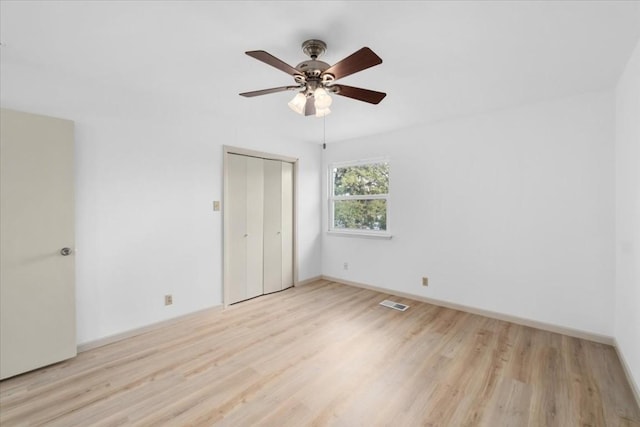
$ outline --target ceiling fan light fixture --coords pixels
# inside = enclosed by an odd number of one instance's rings
[[[332,98],[324,88],[318,87],[314,92],[314,97],[315,101],[314,104],[317,110],[321,110],[328,109],[332,103]]]
[[[254,50],[244,52],[249,56],[288,74],[293,77],[296,85],[283,86],[260,90],[240,93],[242,97],[252,97],[296,89],[299,92],[288,104],[291,109],[301,115],[323,117],[330,113],[329,107],[332,103],[332,94],[377,105],[385,97],[386,93],[340,84],[334,84],[335,81],[382,63],[382,59],[366,46],[332,65],[316,59],[326,51],[326,43],[316,39],[306,40],[302,45],[303,52],[311,58],[298,64],[295,68],[276,57],[263,50]]]
[[[316,108],[316,117],[323,117],[331,113],[331,110],[328,108]]]
[[[295,112],[302,115],[304,114],[306,102],[306,97],[302,92],[298,92],[294,97],[288,104],[289,107]]]

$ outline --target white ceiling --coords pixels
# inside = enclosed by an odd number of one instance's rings
[[[285,138],[320,142],[322,135],[322,118],[296,116],[286,105],[294,93],[286,92],[254,98],[240,98],[240,92],[293,84],[290,76],[243,54],[248,50],[265,50],[293,66],[307,58],[299,48],[303,40],[317,37],[328,43],[328,51],[321,59],[332,64],[366,45],[383,58],[383,64],[340,80],[346,84],[387,92],[388,96],[376,106],[337,96],[326,120],[327,142],[331,142],[464,115],[530,103],[546,99],[613,87],[640,36],[640,1],[401,2],[363,1],[298,2],[288,1],[233,2],[179,1],[0,1],[1,24],[3,91],[10,85],[15,70],[36,69],[95,85],[128,91],[179,107],[182,113],[235,121],[237,126],[265,127]]]

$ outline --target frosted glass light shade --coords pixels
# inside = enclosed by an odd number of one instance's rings
[[[315,101],[314,104],[317,110],[320,109],[328,109],[332,103],[332,99],[328,93],[324,88],[317,88],[314,92],[314,97]]]
[[[331,110],[328,108],[317,108],[316,111],[316,117],[323,117],[329,114],[330,114]]]
[[[306,96],[302,93],[298,93],[288,104],[289,107],[294,111],[299,114],[304,114],[304,112],[306,104]]]

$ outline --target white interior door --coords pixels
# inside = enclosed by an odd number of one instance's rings
[[[264,160],[264,262],[264,294],[279,291],[283,289],[282,284],[282,166],[283,162],[276,160]]]
[[[74,249],[74,124],[70,121],[2,109],[0,113],[0,242],[0,378],[6,378],[76,356]],[[62,248],[68,248],[72,251],[66,256],[61,253]]]

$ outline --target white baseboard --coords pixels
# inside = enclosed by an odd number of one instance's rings
[[[466,312],[530,327],[596,342],[614,346],[614,341],[613,337],[565,327],[555,325],[505,314],[454,303],[388,289],[379,287],[345,280],[328,276],[322,276],[322,279],[331,281],[343,284],[367,289],[387,294],[391,294],[439,306]]]
[[[110,344],[145,333],[153,331],[162,328],[170,326],[181,321],[186,320],[192,317],[198,316],[206,312],[214,312],[222,310],[222,306],[220,305],[190,313],[162,321],[127,331],[80,344],[77,347],[77,352],[80,353]]]
[[[324,277],[320,276],[315,276],[317,277],[314,277],[300,281],[295,284],[295,286],[302,286],[310,284],[322,279]]]
[[[640,385],[636,383],[631,373],[631,370],[629,365],[623,354],[620,350],[617,340],[614,337],[614,347],[622,366],[635,398],[637,404],[640,409]]]

